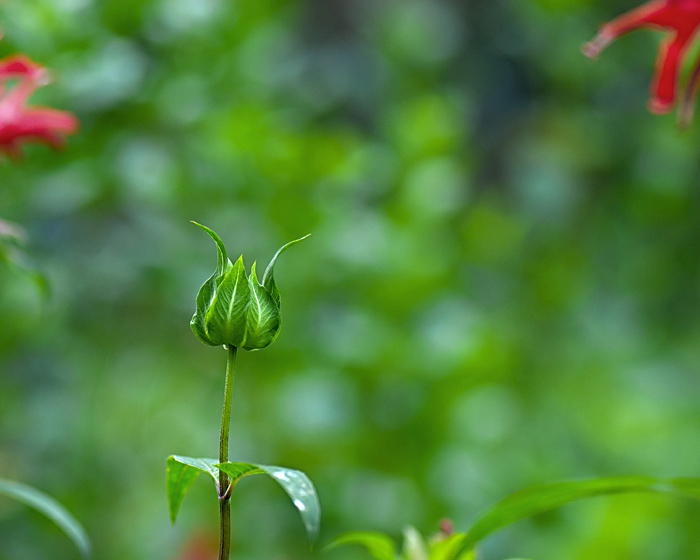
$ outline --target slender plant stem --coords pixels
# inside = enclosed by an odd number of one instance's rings
[[[220,537],[219,560],[228,560],[230,553],[230,499],[226,499],[219,497],[220,507]]]
[[[228,462],[229,429],[231,412],[234,376],[237,348],[229,345],[226,372],[224,393],[225,393],[221,427],[219,451],[219,463]],[[230,550],[230,498],[229,477],[223,471],[219,471],[220,530],[220,539],[219,560],[229,560]]]

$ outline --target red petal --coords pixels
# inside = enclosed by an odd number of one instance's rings
[[[613,40],[623,34],[641,27],[652,27],[670,31],[669,35],[661,44],[651,88],[651,97],[648,106],[653,113],[666,113],[671,111],[676,101],[680,66],[690,44],[700,28],[700,0],[653,0],[622,15],[601,27],[599,34],[590,42],[584,46],[583,51],[586,56],[595,57]],[[696,77],[690,85],[694,92],[700,77]]]
[[[0,59],[0,152],[15,158],[19,157],[22,143],[35,140],[59,149],[64,143],[66,135],[76,133],[78,126],[77,118],[70,113],[45,107],[27,107],[27,100],[36,88],[47,83],[47,71],[24,55],[19,54]],[[11,90],[3,92],[3,82],[18,77],[18,82]]]
[[[666,113],[672,110],[676,100],[676,92],[678,84],[678,78],[681,59],[687,49],[691,35],[678,33],[663,41],[660,47],[655,73],[651,88],[651,98],[649,102],[649,110],[655,113]]]
[[[20,76],[26,76],[36,81],[40,82],[46,79],[47,75],[46,69],[22,54],[11,55],[0,60],[0,78],[10,78]]]
[[[583,47],[584,54],[590,58],[595,58],[610,43],[619,36],[641,27],[653,25],[652,20],[656,19],[668,8],[669,0],[653,0],[637,8],[627,12],[605,24],[601,27],[597,36]]]

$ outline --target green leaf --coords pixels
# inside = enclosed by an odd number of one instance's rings
[[[306,236],[290,242],[281,247],[275,254],[268,265],[263,276],[262,285],[272,297],[278,307],[280,306],[280,295],[274,279],[274,267],[277,259],[286,249],[310,236],[308,233]]]
[[[249,463],[225,463],[217,465],[221,470],[236,480],[247,474],[266,474],[280,485],[289,496],[300,514],[311,545],[316,541],[320,526],[320,505],[315,488],[306,474],[301,471],[282,467],[274,466],[257,465]],[[241,465],[250,465],[256,469],[240,474]]]
[[[249,304],[246,310],[246,332],[245,343],[241,346],[247,350],[261,349],[272,344],[279,334],[281,325],[281,319],[278,305],[273,298],[258,282],[256,271],[256,263],[254,263],[249,278]]]
[[[185,495],[201,472],[205,472],[211,476],[218,490],[218,476],[219,472],[216,466],[217,460],[213,459],[201,459],[174,455],[167,458],[166,477],[166,489],[171,520],[174,524]]]
[[[274,466],[267,466],[244,462],[229,462],[220,464],[214,459],[205,459],[180,456],[170,456],[167,460],[167,471],[166,482],[168,501],[171,520],[174,522],[185,495],[198,476],[202,472],[210,475],[218,490],[219,469],[229,475],[232,488],[242,477],[253,474],[266,474],[278,482],[290,497],[294,505],[299,511],[311,543],[317,539],[320,523],[320,506],[316,492],[309,478],[301,471]]]
[[[697,499],[700,499],[700,478],[692,477],[678,477],[668,480],[667,482],[670,486],[670,491],[682,493]]]
[[[38,271],[33,261],[24,249],[27,243],[27,234],[21,226],[8,221],[0,220],[0,262],[7,264],[10,269],[19,274],[26,276],[36,287],[43,298],[48,299],[51,294],[49,283],[46,277]]]
[[[628,493],[668,492],[681,493],[700,500],[700,478],[690,478],[661,479],[643,476],[626,476],[562,482],[538,485],[519,491],[505,498],[479,517],[469,530],[462,546],[467,549],[472,547],[487,536],[510,523],[548,511],[574,501],[590,497]]]
[[[457,557],[457,560],[474,560],[477,558],[476,555],[476,551],[472,549],[473,550],[467,550]]]
[[[376,560],[396,560],[395,554],[396,548],[395,542],[388,536],[382,533],[377,532],[361,531],[354,531],[341,534],[334,538],[325,548],[325,550],[330,550],[337,547],[352,544],[364,546]]]
[[[3,220],[0,220],[0,242],[21,246],[25,244],[27,240],[27,235],[24,229],[19,225],[15,223]]]
[[[234,486],[242,477],[254,474],[265,474],[265,471],[259,466],[255,464],[244,462],[225,462],[226,468],[220,469],[228,475],[232,486]]]
[[[174,524],[178,512],[184,499],[185,495],[202,471],[212,478],[219,496],[219,471],[217,459],[184,457],[174,455],[167,458],[166,486],[171,520]],[[264,472],[260,466],[251,463],[239,462],[226,463],[227,467],[224,471],[229,475],[231,485],[234,486],[243,476]]]
[[[402,551],[404,560],[428,560],[428,553],[427,546],[423,537],[414,527],[409,526],[404,529],[403,534],[404,538]]]
[[[465,533],[455,533],[451,535],[433,545],[430,553],[429,560],[455,560],[462,549],[462,545],[466,537]],[[469,557],[463,556],[461,560],[466,560]]]
[[[90,557],[90,542],[83,527],[60,503],[50,496],[30,486],[0,478],[0,494],[17,500],[37,510],[53,521],[74,543],[84,558]]]

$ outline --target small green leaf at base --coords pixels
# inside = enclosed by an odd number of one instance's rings
[[[320,505],[316,491],[309,477],[301,471],[277,466],[254,465],[250,463],[225,463],[216,465],[231,477],[234,482],[248,474],[266,474],[280,485],[288,495],[299,512],[306,530],[311,546],[316,541],[320,527]],[[255,468],[240,475],[241,465],[249,465]]]
[[[89,558],[91,548],[89,540],[83,527],[60,503],[50,496],[30,486],[4,479],[0,479],[0,494],[14,499],[42,513],[56,524],[74,543],[84,558]]]
[[[325,548],[326,551],[342,546],[350,544],[357,544],[365,547],[376,560],[395,560],[396,544],[390,537],[382,533],[366,531],[354,531],[341,534],[334,538]]]

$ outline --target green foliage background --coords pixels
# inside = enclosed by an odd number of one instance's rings
[[[56,83],[36,93],[35,101],[77,112],[83,127],[62,154],[29,145],[22,162],[0,162],[0,217],[27,227],[31,254],[53,291],[47,303],[29,277],[0,266],[0,475],[35,485],[57,497],[87,526],[98,559],[179,559],[189,542],[216,541],[218,509],[209,484],[198,482],[186,499],[176,526],[170,527],[164,487],[165,458],[172,453],[203,457],[216,455],[226,352],[201,345],[188,329],[197,290],[216,266],[213,243],[188,220],[202,222],[219,232],[233,256],[266,262],[280,244],[310,232],[313,236],[280,259],[276,272],[282,296],[283,327],[278,341],[265,352],[240,354],[234,399],[231,458],[304,469],[316,483],[323,507],[322,542],[345,530],[382,530],[396,536],[407,523],[431,533],[446,515],[461,529],[480,509],[522,486],[556,479],[621,474],[696,475],[700,472],[700,193],[698,189],[700,125],[680,133],[672,116],[652,117],[644,107],[659,35],[647,30],[619,40],[593,65],[578,50],[601,22],[637,4],[628,0],[239,0],[4,0],[0,5],[1,55],[22,51],[56,71]],[[591,500],[507,529],[487,542],[482,559],[663,560],[697,558],[699,507],[673,498],[638,496]],[[303,527],[283,493],[273,482],[251,479],[238,487],[233,499],[234,559],[308,559]],[[51,524],[18,505],[0,500],[0,559],[74,558],[73,547]],[[360,550],[328,553],[332,558],[359,558]]]

